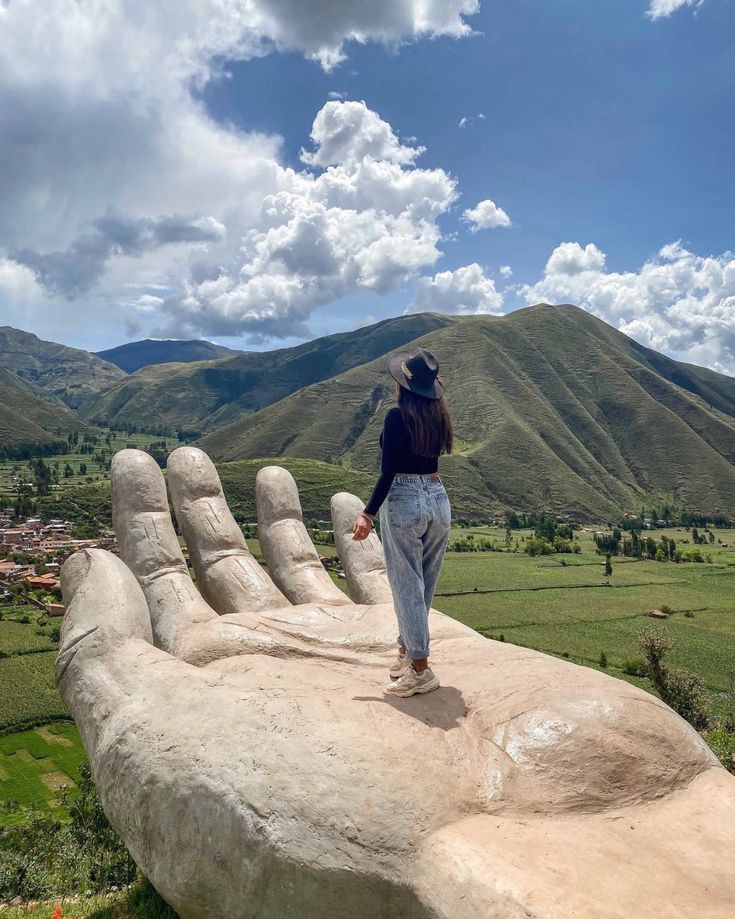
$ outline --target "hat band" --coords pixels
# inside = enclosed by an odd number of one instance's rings
[[[400,368],[407,380],[411,380],[414,375],[412,371],[407,367],[405,360],[402,360],[400,366]],[[435,381],[439,383],[439,385],[444,386],[445,384],[443,378],[437,374]]]

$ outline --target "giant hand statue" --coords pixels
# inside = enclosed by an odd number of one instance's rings
[[[689,726],[656,698],[619,680],[530,650],[492,641],[432,610],[432,659],[443,688],[426,696],[397,699],[382,693],[395,649],[396,625],[378,537],[353,543],[350,529],[361,502],[346,493],[333,497],[334,530],[352,599],[348,600],[326,574],[304,529],[296,485],[285,469],[261,469],[256,486],[259,532],[269,574],[253,559],[226,504],[215,468],[203,452],[183,446],[168,458],[168,481],[177,519],[193,564],[197,585],[191,580],[169,513],[164,477],[150,456],[130,449],[115,455],[112,468],[113,514],[121,558],[96,549],[72,555],[61,573],[66,612],[57,669],[58,685],[79,727],[105,811],[143,871],[183,919],[258,917],[442,919],[729,917],[735,916],[735,783]]]

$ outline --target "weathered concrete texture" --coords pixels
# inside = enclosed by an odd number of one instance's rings
[[[96,549],[72,556],[61,573],[66,607],[57,672],[61,691],[77,720],[106,812],[146,874],[182,917],[276,917],[452,919],[503,917],[729,917],[735,914],[735,783],[689,726],[653,696],[600,673],[507,644],[492,642],[440,613],[432,611],[432,661],[443,682],[439,692],[403,700],[383,694],[396,628],[378,537],[359,544],[348,539],[358,500],[342,494],[332,500],[335,534],[354,604],[336,589],[316,557],[302,522],[296,487],[286,470],[272,467],[258,474],[257,495],[261,538],[272,582],[249,552],[227,508],[214,466],[200,451],[184,446],[169,459],[169,487],[201,591],[193,587],[169,516],[163,475],[149,456],[124,450],[112,462],[114,518],[123,560]]]

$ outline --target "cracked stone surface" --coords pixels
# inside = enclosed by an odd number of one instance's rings
[[[438,611],[431,611],[432,665],[443,681],[440,691],[400,700],[382,693],[395,650],[395,618],[379,540],[351,541],[351,526],[363,503],[342,493],[331,501],[335,538],[352,598],[346,597],[325,573],[303,524],[297,488],[290,474],[277,466],[261,470],[256,481],[259,533],[269,573],[252,557],[226,504],[215,468],[202,451],[182,446],[168,460],[168,487],[197,581],[192,581],[170,516],[164,478],[151,456],[131,449],[116,454],[112,467],[113,517],[121,558],[97,549],[72,555],[61,572],[66,614],[57,666],[57,685],[77,721],[106,813],[144,872],[182,918],[227,917],[350,919],[487,919],[595,917],[729,917],[735,915],[735,783],[688,724],[653,696],[601,673],[519,647],[488,640]]]

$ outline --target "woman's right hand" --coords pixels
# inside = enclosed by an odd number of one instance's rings
[[[356,541],[362,541],[368,537],[373,527],[372,522],[369,518],[364,515],[360,515],[356,520],[353,527],[353,534],[352,539]]]

